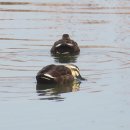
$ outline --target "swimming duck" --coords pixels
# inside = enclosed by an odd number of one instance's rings
[[[63,38],[55,42],[52,48],[51,49],[51,53],[54,54],[79,54],[80,50],[77,43],[71,39],[70,40],[69,34],[63,34],[62,37]]]
[[[75,65],[71,64],[63,65],[56,65],[53,64],[49,65],[43,68],[38,72],[36,77],[37,83],[41,83],[41,84],[45,83],[50,84],[63,84],[73,82],[75,80],[79,81],[81,80],[85,80],[85,79],[81,77],[79,70],[79,68]]]

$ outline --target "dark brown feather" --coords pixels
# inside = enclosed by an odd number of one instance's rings
[[[61,84],[66,82],[70,82],[74,80],[74,78],[71,73],[71,70],[63,65],[55,65],[51,64],[53,65],[49,65],[43,68],[38,72],[36,77],[37,81],[37,82],[41,83],[39,82],[43,83],[45,82],[56,83],[61,83]],[[53,77],[55,78],[53,79],[50,78],[50,81],[48,81],[44,78],[41,78],[45,75],[43,74],[48,74]]]

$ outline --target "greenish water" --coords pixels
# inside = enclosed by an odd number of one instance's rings
[[[61,130],[72,129],[77,130],[86,129],[93,130],[97,129],[104,130],[126,130],[130,129],[130,87],[130,43],[130,0],[92,0],[94,1],[88,0],[65,0],[67,1],[59,0],[48,0],[44,1],[40,0],[24,0],[20,1],[16,0],[0,0],[0,106],[0,130],[7,130],[14,129],[24,130],[29,129],[34,130],[38,129],[55,130]],[[36,91],[36,81],[35,77],[38,71],[43,67],[49,64],[63,64],[66,62],[75,63],[80,69],[80,74],[88,80],[81,83],[82,84],[67,86],[62,86],[61,88],[49,89],[41,91]],[[51,56],[50,49],[54,42],[61,38],[63,33],[67,33],[78,43],[81,50],[79,56],[66,58],[65,61],[61,58]]]

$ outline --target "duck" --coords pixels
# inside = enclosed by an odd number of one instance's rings
[[[61,39],[55,42],[51,49],[51,54],[55,55],[56,54],[64,54],[62,55],[67,54],[79,54],[80,50],[79,46],[78,45],[75,41],[70,38],[69,34],[63,34]]]
[[[85,80],[85,78],[83,78],[80,74],[79,69],[76,65],[72,64],[60,65],[59,65],[52,64],[48,65],[44,67],[38,72],[36,76],[37,84],[65,84],[70,83],[74,81],[76,81],[80,82],[81,80]]]

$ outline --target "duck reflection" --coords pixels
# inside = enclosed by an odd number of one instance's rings
[[[80,87],[80,82],[72,82],[74,83],[64,84],[37,84],[36,86],[36,90],[38,94],[39,97],[40,95],[40,100],[55,100],[62,101],[65,99],[59,94],[63,93],[74,92],[79,91]]]
[[[53,56],[55,61],[55,62],[64,63],[76,63],[78,55],[62,54],[54,54],[50,55]]]

